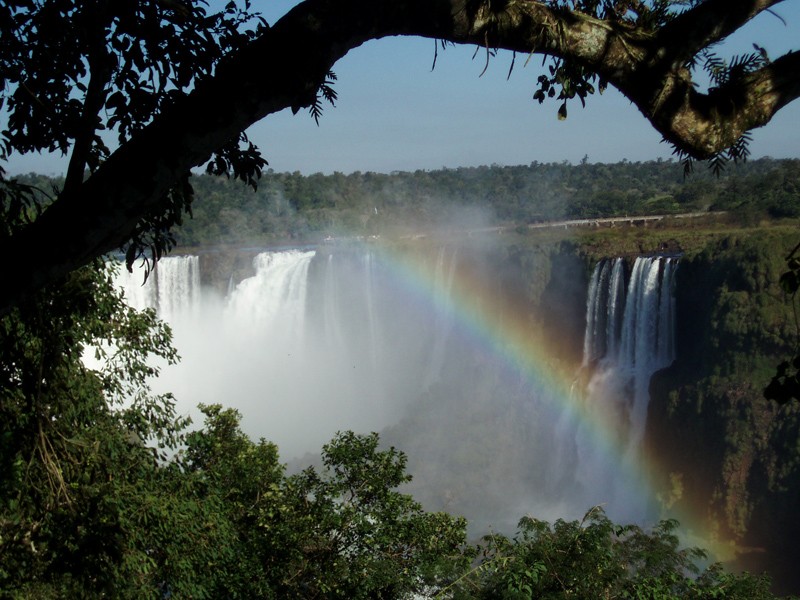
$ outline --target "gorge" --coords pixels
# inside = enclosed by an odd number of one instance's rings
[[[220,403],[240,409],[248,434],[277,442],[285,460],[315,451],[338,430],[381,431],[383,441],[407,452],[413,481],[408,488],[431,510],[445,509],[468,516],[477,534],[492,528],[510,532],[524,513],[545,519],[576,518],[598,504],[615,520],[647,523],[666,516],[678,516],[699,543],[730,559],[732,545],[757,547],[761,558],[786,549],[780,523],[798,492],[797,468],[790,453],[781,458],[779,446],[796,435],[797,413],[759,402],[758,373],[777,351],[774,331],[756,343],[743,341],[749,333],[717,313],[726,302],[746,313],[750,302],[777,310],[777,265],[768,264],[764,242],[745,235],[704,241],[679,259],[674,244],[651,244],[661,254],[615,253],[570,242],[534,245],[488,239],[389,246],[354,244],[265,252],[209,253],[164,259],[144,287],[139,273],[119,275],[129,301],[138,307],[153,306],[172,324],[183,363],[165,372],[158,385],[175,393],[184,412],[198,403]],[[716,329],[701,332],[700,322]]]

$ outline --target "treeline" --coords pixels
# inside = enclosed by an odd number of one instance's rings
[[[765,158],[729,167],[717,177],[702,164],[697,165],[694,173],[685,179],[682,166],[673,161],[602,163],[532,163],[526,166],[490,166],[383,174],[371,172],[333,175],[265,172],[255,192],[239,182],[200,174],[192,178],[195,195],[192,214],[175,233],[179,245],[298,243],[305,241],[316,242],[330,235],[380,235],[403,234],[447,228],[469,228],[487,225],[519,225],[552,220],[650,214],[670,214],[698,211],[729,211],[739,222],[754,223],[764,218],[800,217],[800,160],[777,160]],[[60,185],[60,181],[32,175],[21,178],[45,191]]]
[[[194,215],[177,234],[179,244],[191,245],[251,241],[281,242],[286,240],[317,241],[329,235],[384,235],[416,233],[433,229],[471,228],[487,225],[519,225],[554,220],[648,214],[669,214],[698,211],[733,211],[742,220],[753,223],[763,218],[800,217],[800,160],[782,161],[764,159],[729,168],[717,178],[700,165],[696,173],[685,180],[681,166],[670,161],[605,164],[534,163],[527,166],[504,167],[498,166],[395,173],[363,173],[303,176],[299,173],[266,173],[255,193],[240,184],[205,176],[193,178],[196,195]]]
[[[550,220],[650,214],[671,214],[706,210],[734,212],[734,217],[749,224],[764,218],[800,217],[800,160],[761,159],[729,168],[717,178],[700,164],[692,176],[685,179],[681,165],[671,161],[605,164],[533,163],[527,166],[491,166],[414,172],[333,174],[265,173],[255,193],[236,182],[201,175],[193,179],[196,196],[192,216],[176,234],[181,245],[200,245],[213,243],[317,241],[329,235],[391,235],[450,228],[470,228],[488,225],[522,225]]]

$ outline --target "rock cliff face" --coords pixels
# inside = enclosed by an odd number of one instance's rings
[[[763,398],[763,390],[778,363],[788,356],[798,335],[791,307],[777,283],[785,265],[782,259],[796,241],[795,236],[757,232],[717,238],[681,261],[676,292],[678,319],[676,363],[653,376],[646,451],[659,457],[673,485],[680,481],[680,491],[673,501],[706,513],[715,521],[720,532],[735,539],[744,550],[739,563],[750,570],[769,570],[780,587],[797,589],[798,577],[795,566],[800,559],[796,541],[800,531],[797,509],[800,504],[800,411],[796,405],[781,407]]]
[[[662,501],[681,513],[706,516],[721,539],[733,540],[738,548],[737,566],[754,572],[769,571],[779,591],[797,591],[800,581],[796,566],[800,561],[800,519],[796,518],[800,500],[800,405],[780,406],[763,398],[763,391],[779,363],[791,354],[799,335],[792,306],[777,282],[786,267],[784,257],[797,241],[797,230],[755,230],[721,234],[688,236],[650,231],[632,246],[630,238],[616,248],[613,240],[606,239],[599,246],[578,242],[545,248],[520,245],[507,250],[504,266],[518,280],[515,285],[532,307],[533,322],[559,336],[577,340],[585,324],[584,312],[587,283],[594,263],[602,256],[625,256],[630,268],[637,253],[682,254],[675,279],[677,360],[651,377],[651,398],[643,451],[660,465]],[[494,439],[494,453],[507,454],[510,463],[526,442],[510,428],[506,446]],[[445,411],[446,399],[440,398],[447,421],[459,420],[462,431],[481,430],[465,415],[455,416],[456,405]],[[574,342],[559,359],[572,362],[581,352]],[[505,397],[510,412],[523,410]],[[419,417],[414,424],[424,430],[426,426]],[[475,505],[471,508],[478,513],[488,507]],[[427,484],[419,480],[419,490]]]

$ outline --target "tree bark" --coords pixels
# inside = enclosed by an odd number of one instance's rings
[[[84,184],[68,188],[35,222],[0,245],[0,251],[6,259],[5,280],[0,296],[0,314],[43,286],[60,280],[70,271],[121,247],[144,215],[157,208],[161,198],[188,170],[205,162],[214,151],[265,116],[291,106],[295,110],[310,105],[327,72],[345,53],[369,40],[398,35],[411,35],[506,49],[524,53],[545,53],[570,59],[599,74],[628,97],[667,140],[694,157],[706,158],[732,145],[744,131],[766,124],[779,109],[800,95],[800,55],[791,52],[758,71],[705,95],[695,91],[685,62],[710,43],[720,39],[780,0],[708,0],[656,32],[622,23],[554,9],[540,2],[525,0],[305,0],[245,48],[221,62],[215,75],[154,119],[151,124],[118,149]]]

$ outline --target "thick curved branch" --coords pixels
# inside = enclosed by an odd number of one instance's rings
[[[691,85],[691,81],[678,77],[663,88],[663,94],[657,103],[652,103],[643,113],[664,136],[677,147],[687,149],[697,158],[710,158],[722,150],[731,146],[747,131],[767,124],[780,109],[800,96],[800,53],[792,52],[757,70],[706,94],[697,93]]]
[[[785,0],[708,0],[678,16],[659,31],[656,42],[661,48],[663,56],[672,60],[675,67],[690,59],[701,50],[727,37],[760,13],[784,1]]]
[[[119,246],[129,238],[139,220],[157,207],[167,191],[190,169],[205,162],[211,154],[259,119],[283,109],[308,106],[334,63],[352,49],[369,40],[394,35],[412,35],[493,46],[523,52],[537,52],[566,57],[603,76],[631,99],[667,140],[697,157],[709,156],[733,144],[743,131],[766,123],[779,108],[798,96],[798,55],[791,54],[711,95],[695,93],[688,70],[673,67],[663,48],[673,48],[657,32],[638,29],[629,25],[552,9],[532,0],[342,0],[305,0],[251,44],[224,60],[215,75],[158,117],[152,123],[119,149],[84,183],[66,191],[32,225],[0,244],[0,252],[6,259],[5,280],[0,297],[1,313],[34,291]],[[740,5],[764,6],[776,3],[772,0],[739,0]],[[699,11],[726,1],[711,0],[692,10]]]

